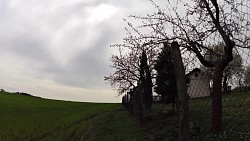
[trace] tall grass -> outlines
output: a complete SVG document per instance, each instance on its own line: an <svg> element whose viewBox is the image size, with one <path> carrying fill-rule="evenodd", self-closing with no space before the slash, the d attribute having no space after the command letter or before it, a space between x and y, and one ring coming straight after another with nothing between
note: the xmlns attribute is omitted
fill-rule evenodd
<svg viewBox="0 0 250 141"><path fill-rule="evenodd" d="M118 104L102 104L90 103L70 102L51 100L47 100L39 98L25 96L0 92L0 140L7 141L22 141L35 140L33 141L42 140L51 140L55 141L70 140L74 140L74 138L81 138L86 130L87 131L93 121L99 117L97 115L114 108Z"/></svg>
<svg viewBox="0 0 250 141"><path fill-rule="evenodd" d="M4 92L0 92L0 141L77 141L114 141L118 140L127 141L148 141L143 131L136 124L135 120L125 109L122 104L106 104L75 102L71 102L51 100L8 93Z"/></svg>
<svg viewBox="0 0 250 141"><path fill-rule="evenodd" d="M95 129L96 129L94 136L92 138L93 141L147 141L148 139L147 137L141 128L137 128L140 126L136 125L135 119L131 116L131 114L122 106L124 105L120 105L120 106L116 108L114 112L108 112L101 118L100 122L96 125Z"/></svg>

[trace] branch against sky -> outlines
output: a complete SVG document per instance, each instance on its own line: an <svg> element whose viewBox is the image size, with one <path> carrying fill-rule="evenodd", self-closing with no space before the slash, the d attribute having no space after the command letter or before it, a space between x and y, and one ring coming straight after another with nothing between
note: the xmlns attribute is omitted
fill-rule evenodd
<svg viewBox="0 0 250 141"><path fill-rule="evenodd" d="M166 8L162 9L151 0L152 4L158 9L157 13L145 17L135 16L138 19L146 20L144 27L152 27L154 30L154 26L166 27L165 31L173 31L166 39L172 39L179 42L181 46L194 53L202 65L214 68L212 104L211 131L217 133L222 130L222 81L223 73L225 69L233 59L233 49L240 47L242 48L247 47L249 40L247 32L249 27L248 14L243 12L242 7L249 8L243 4L244 0L239 1L235 0L228 1L210 0L191 0L188 2L180 0L178 1L172 1L168 0ZM223 53L220 59L215 61L211 60L207 60L204 56L205 52L208 51L213 52L208 48L221 42L224 43ZM152 20L154 21L152 25Z"/></svg>
<svg viewBox="0 0 250 141"><path fill-rule="evenodd" d="M128 35L134 40L136 40L138 44L132 46L131 51L133 51L133 48L142 47L146 45L150 46L164 42L177 41L184 49L185 53L181 54L184 56L187 51L191 54L195 54L195 58L199 60L202 65L215 68L214 75L213 84L212 107L212 114L211 131L218 132L222 129L222 100L221 93L223 72L228 65L233 59L233 49L246 48L249 46L250 37L249 39L248 29L250 25L248 19L248 14L244 10L248 10L248 8L245 4L245 0L191 0L187 2L183 0L174 1L166 0L167 5L160 7L153 0L149 0L155 8L156 12L142 16L129 16L136 20L141 21L141 25L135 28L130 22L129 25L138 36L136 37ZM207 51L214 52L209 47L219 43L225 44L221 58L215 61L211 60L207 60L204 56ZM129 44L125 44L121 46L126 46ZM140 31L147 32L145 34ZM194 60L190 56L189 59Z"/></svg>
<svg viewBox="0 0 250 141"><path fill-rule="evenodd" d="M243 0L237 1L238 0L228 1L213 1L201 0L197 1L195 0L185 1L181 0L177 1L167 1L167 5L162 6L158 6L153 0L150 0L152 4L156 8L157 12L153 13L146 16L131 16L136 19L141 20L143 24L139 27L150 28L158 35L153 38L156 43L165 40L175 40L179 42L182 47L184 47L190 51L194 52L201 62L207 66L211 67L215 65L214 62L209 62L205 60L202 56L207 51L209 46L215 45L221 42L226 42L227 46L233 43L228 41L233 41L236 47L248 47L250 39L247 33L250 24L247 20L248 16L243 10L247 8ZM230 52L226 47L226 51ZM225 56L225 60L228 56Z"/></svg>
<svg viewBox="0 0 250 141"><path fill-rule="evenodd" d="M205 52L212 51L209 47L217 44L223 42L228 46L224 48L227 55L224 55L223 60L232 60L232 53L231 55L232 46L239 47L247 47L249 43L249 38L246 33L250 24L246 17L247 15L240 11L242 7L244 8L243 0L239 1L235 0L231 1L223 1L191 0L187 2L182 0L176 1L166 1L166 5L159 7L153 0L149 0L156 10L156 12L147 14L145 16L137 15L132 15L127 19L123 20L129 25L126 27L127 35L123 40L123 44L116 44L111 47L118 47L120 55L114 55L111 59L112 62L127 58L127 62L131 62L131 58L137 59L137 63L132 65L138 64L138 53L141 52L142 47L146 47L150 50L149 57L149 61L154 60L160 48L159 44L165 41L178 41L181 47L185 47L182 49L184 60L184 65L187 66L191 64L196 58L204 65L208 67L214 67L217 62L206 60L204 57ZM135 85L137 73L127 74L128 78L122 81L122 83L118 82L112 74L108 77L104 77L114 86L119 86L119 89L126 84L125 92L131 86ZM125 70L134 72L135 66L128 67ZM113 65L111 67L121 72L120 68ZM110 80L115 80L112 84ZM128 20L132 20L132 22L128 22ZM228 61L224 64L227 65ZM148 64L154 64L152 62ZM133 81L128 81L130 79ZM124 85L122 86L119 83Z"/></svg>
<svg viewBox="0 0 250 141"><path fill-rule="evenodd" d="M104 77L104 80L110 83L111 87L112 87L118 91L118 95L122 95L125 92L136 86L139 80L140 76L140 58L143 51L144 49L146 54L147 55L149 68L151 73L151 77L154 78L155 74L155 71L153 71L154 64L157 57L158 49L160 45L158 44L150 44L150 36L147 34L142 34L138 29L133 26L133 24L124 19L128 26L125 29L127 33L127 36L123 38L123 43L121 44L115 44L110 46L118 49L118 53L116 54L112 54L110 60L112 63L111 68L114 69L114 73L112 73L109 75Z"/></svg>

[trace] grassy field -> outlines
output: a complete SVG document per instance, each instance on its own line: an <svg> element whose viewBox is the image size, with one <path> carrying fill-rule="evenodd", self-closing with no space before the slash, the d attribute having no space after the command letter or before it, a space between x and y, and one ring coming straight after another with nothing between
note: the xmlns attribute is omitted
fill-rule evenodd
<svg viewBox="0 0 250 141"><path fill-rule="evenodd" d="M25 96L3 92L0 92L0 141L76 141L74 140L83 141L89 140L90 141L105 140L109 141L116 140L131 140L142 141L146 140L145 136L142 130L136 125L135 121L124 108L121 104L102 104L92 103L70 102L52 100L48 100L40 98Z"/></svg>
<svg viewBox="0 0 250 141"><path fill-rule="evenodd" d="M5 92L0 92L0 141L76 141L74 140L83 141L145 141L149 140L166 141L172 141L176 140L175 131L178 116L175 112L171 111L172 105L167 105L163 107L163 112L159 112L163 104L152 104L152 110L148 112L145 111L144 124L143 126L139 126L133 116L120 104L110 104L74 102L58 101L7 93ZM223 94L223 132L219 134L215 135L209 133L211 113L211 97L190 99L189 103L190 107L190 122L195 123L201 128L201 132L195 136L191 137L191 141L246 141L250 140L250 92L246 93L235 93Z"/></svg>

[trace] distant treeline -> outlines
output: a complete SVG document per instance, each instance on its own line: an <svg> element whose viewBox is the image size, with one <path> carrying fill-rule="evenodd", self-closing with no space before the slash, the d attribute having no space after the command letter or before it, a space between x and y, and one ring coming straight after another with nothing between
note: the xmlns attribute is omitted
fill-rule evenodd
<svg viewBox="0 0 250 141"><path fill-rule="evenodd" d="M23 92L13 92L15 93L5 91L4 89L1 89L1 93L2 92L10 94L14 94L26 96L33 97L41 98L42 97L34 96L31 94L30 94Z"/></svg>

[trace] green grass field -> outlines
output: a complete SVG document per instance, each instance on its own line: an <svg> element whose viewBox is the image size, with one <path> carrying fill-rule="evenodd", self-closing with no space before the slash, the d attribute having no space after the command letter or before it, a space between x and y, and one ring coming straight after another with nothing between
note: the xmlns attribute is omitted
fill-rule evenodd
<svg viewBox="0 0 250 141"><path fill-rule="evenodd" d="M83 141L89 140L90 141L105 140L109 141L116 140L133 140L142 141L146 139L141 129L137 127L135 121L124 108L121 104L105 104L73 102L50 100L40 98L25 96L3 92L0 92L0 141L76 141L74 140Z"/></svg>
<svg viewBox="0 0 250 141"><path fill-rule="evenodd" d="M0 141L86 141L145 141L153 139L159 141L166 141L177 140L174 136L174 131L177 124L177 113L171 112L172 106L170 105L164 106L162 114L158 115L162 104L153 104L152 109L147 114L145 110L145 122L143 126L139 126L133 116L120 104L87 103L79 102L71 102L52 100L7 93L5 92L0 92ZM189 103L190 107L190 122L196 123L201 129L201 133L191 138L191 141L246 141L250 140L250 93L237 93L223 94L223 132L216 135L209 134L211 113L211 97L190 99Z"/></svg>

